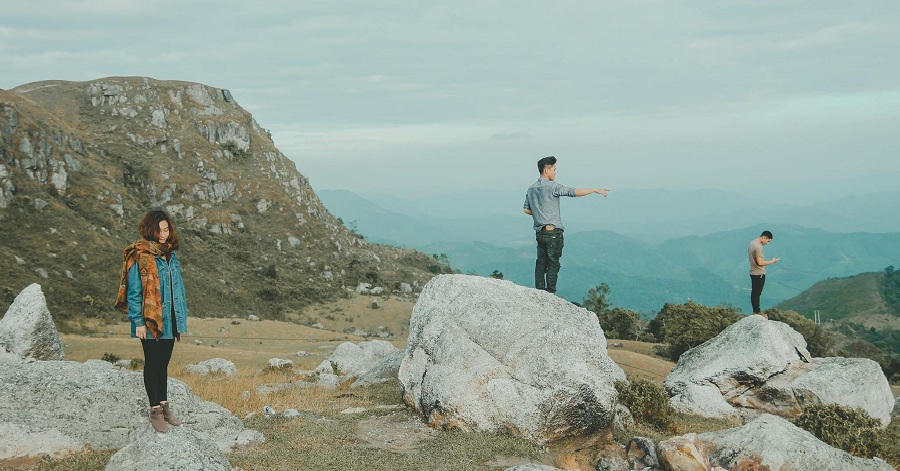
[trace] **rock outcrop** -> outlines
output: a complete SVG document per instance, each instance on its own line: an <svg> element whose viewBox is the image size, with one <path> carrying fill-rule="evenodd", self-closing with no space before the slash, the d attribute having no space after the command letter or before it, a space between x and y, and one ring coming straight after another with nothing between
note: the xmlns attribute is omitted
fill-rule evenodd
<svg viewBox="0 0 900 471"><path fill-rule="evenodd" d="M198 433L182 427L169 427L167 433L159 434L149 428L140 429L134 433L128 444L113 455L105 468L106 471L231 471L232 468L223 452L217 447L216 443Z"/></svg>
<svg viewBox="0 0 900 471"><path fill-rule="evenodd" d="M430 280L420 295L412 313L409 338L399 372L403 400L425 418L431 426L469 430L506 431L540 444L571 436L588 435L612 430L616 397L614 381L626 379L624 373L607 355L605 338L595 315L549 293L516 285L508 281L465 275L442 275Z"/></svg>
<svg viewBox="0 0 900 471"><path fill-rule="evenodd" d="M764 469L779 470L786 469L828 471L893 471L892 467L880 459L866 459L853 456L839 449L831 447L808 432L777 416L764 414L741 427L721 431L699 434L699 440L713 445L713 451L708 455L711 462L727 469Z"/></svg>
<svg viewBox="0 0 900 471"><path fill-rule="evenodd" d="M368 386L374 384L391 381L397 378L402 352L395 347L389 342L381 340L373 340L356 344L349 342L345 342L339 345L328 359L322 361L312 373L316 378L316 386L332 389L345 382L349 382L352 387Z"/></svg>
<svg viewBox="0 0 900 471"><path fill-rule="evenodd" d="M670 396L670 401L676 410L707 417L721 417L751 416L764 412L786 417L797 417L805 406L822 403L831 403L860 408L886 425L890 422L890 414L894 401L888 382L877 363L867 359L827 358L813 358L806 348L806 343L802 336L784 323L766 320L759 316L748 316L724 330L716 337L682 355L664 384Z"/></svg>
<svg viewBox="0 0 900 471"><path fill-rule="evenodd" d="M366 372L384 358L396 353L399 350L389 342L382 340L373 340L356 344L349 342L344 342L337 347L327 361L332 363L334 370L341 375L358 376Z"/></svg>
<svg viewBox="0 0 900 471"><path fill-rule="evenodd" d="M226 261L206 257L182 258L183 268L193 272L190 289L205 294L187 300L192 313L221 317L239 313L269 319L313 303L338 299L373 272L386 287L402 283L422 284L430 278L431 257L420 252L366 242L327 210L295 163L276 148L271 135L225 90L200 84L135 77L110 77L87 82L46 81L0 91L0 221L15 230L15 237L0 238L0 263L5 267L4 280L49 280L55 289L44 292L58 320L82 313L95 314L109 310L109 286L117 286L123 247L136 239L135 224L146 211L159 207L169 213L178 228L201 236L191 238L189 246L196 251L239 255ZM0 295L0 315L12 299ZM6 282L0 289L22 289ZM88 240L91 251L78 244Z"/></svg>
<svg viewBox="0 0 900 471"><path fill-rule="evenodd" d="M0 459L25 456L31 453L44 453L55 457L79 451L86 446L98 450L122 448L129 444L131 434L151 428L147 418L148 406L141 373L124 370L104 361L92 360L82 363L67 361L27 361L10 354L1 354L0 359L0 398L0 442L6 445L0 447ZM196 397L185 384L175 379L169 379L169 398L173 409L184 424L180 426L216 443L224 452L233 446L264 440L259 432L245 429L242 422L223 407Z"/></svg>
<svg viewBox="0 0 900 471"><path fill-rule="evenodd" d="M0 322L0 345L7 351L23 358L30 358L38 360L64 360L63 348L57 330L50 313L40 285L35 283L30 285L21 291Z"/></svg>
<svg viewBox="0 0 900 471"><path fill-rule="evenodd" d="M183 371L187 373L207 376L210 375L219 375L227 377L233 377L237 375L237 368L235 364L228 360L220 358L213 358L211 359L202 361L196 364L190 364L184 367Z"/></svg>

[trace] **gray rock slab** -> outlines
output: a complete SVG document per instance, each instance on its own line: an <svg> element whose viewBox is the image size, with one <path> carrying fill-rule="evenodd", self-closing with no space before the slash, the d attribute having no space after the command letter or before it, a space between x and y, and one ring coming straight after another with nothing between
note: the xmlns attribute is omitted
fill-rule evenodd
<svg viewBox="0 0 900 471"><path fill-rule="evenodd" d="M539 444L570 436L587 435L612 428L616 398L614 381L626 379L624 373L607 355L606 341L595 314L544 291L522 287L505 280L463 275L442 275L434 278L425 286L413 310L408 341L398 374L404 401L435 427L456 427L464 430L507 431Z"/></svg>
<svg viewBox="0 0 900 471"><path fill-rule="evenodd" d="M231 466L223 452L219 449L215 442L187 428L169 426L167 433L158 433L148 428L140 429L130 437L129 443L112 456L104 470L108 471L231 471Z"/></svg>
<svg viewBox="0 0 900 471"><path fill-rule="evenodd" d="M834 448L823 442L808 432L777 416L764 414L741 427L698 435L700 440L714 444L716 450L709 455L711 461L727 469L746 461L764 465L773 470L786 469L828 471L893 471L893 467L879 459L866 459L853 456L839 449Z"/></svg>
<svg viewBox="0 0 900 471"><path fill-rule="evenodd" d="M34 283L22 290L10 306L5 315L0 321L0 344L9 352L24 358L31 358L39 360L60 360L64 359L63 347L51 315L49 311L40 284Z"/></svg>
<svg viewBox="0 0 900 471"><path fill-rule="evenodd" d="M332 353L328 360L332 365L334 370L341 375L354 376L358 376L364 373L373 367L383 359L399 351L392 343L382 340L372 340L356 344L349 342L341 343Z"/></svg>
<svg viewBox="0 0 900 471"><path fill-rule="evenodd" d="M404 356L404 352L400 350L396 351L384 357L376 363L358 375L357 379L351 384L351 387L369 386L375 384L387 382L397 379L401 362Z"/></svg>
<svg viewBox="0 0 900 471"><path fill-rule="evenodd" d="M867 359L829 358L813 358L806 348L803 336L786 324L751 315L726 328L718 336L684 353L664 383L673 407L681 412L708 417L724 418L740 416L753 417L763 412L786 417L797 417L807 405L830 403L861 408L887 426L894 400L888 382L877 363Z"/></svg>
<svg viewBox="0 0 900 471"><path fill-rule="evenodd" d="M191 374L208 375L220 375L232 377L237 375L237 369L234 363L228 360L220 358L214 358L202 361L197 364L190 364L186 366L183 371Z"/></svg>
<svg viewBox="0 0 900 471"><path fill-rule="evenodd" d="M144 389L142 373L122 369L104 361L92 360L82 363L67 361L26 361L9 354L0 357L0 423L16 425L26 434L20 439L37 442L48 436L58 436L61 450L87 445L96 450L117 449L128 445L130 434L138 430L150 429L146 393ZM168 385L170 403L174 412L183 422L183 427L213 441L223 450L230 450L240 437L248 438L243 423L226 409L216 404L198 398L183 382L170 378ZM263 438L258 432L251 431L259 441ZM2 460L12 456L0 456Z"/></svg>

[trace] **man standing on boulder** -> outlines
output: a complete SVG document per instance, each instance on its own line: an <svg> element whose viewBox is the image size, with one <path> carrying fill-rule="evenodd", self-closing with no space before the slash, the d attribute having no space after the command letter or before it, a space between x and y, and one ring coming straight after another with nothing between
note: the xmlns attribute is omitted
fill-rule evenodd
<svg viewBox="0 0 900 471"><path fill-rule="evenodd" d="M760 298L765 282L766 271L765 266L777 263L780 259L776 258L766 261L763 255L763 246L768 244L773 238L771 231L765 230L760 236L750 242L748 249L750 268L749 272L751 280L751 301L753 313L762 316L767 319L767 314L763 313L760 308Z"/></svg>
<svg viewBox="0 0 900 471"><path fill-rule="evenodd" d="M589 189L578 189L567 187L555 182L557 159L552 155L539 160L537 164L540 175L539 180L528 188L524 204L524 212L532 216L536 233L537 249L537 258L535 266L535 287L552 293L556 292L557 280L564 243L563 234L564 228L561 222L559 196L578 197L596 193L606 197L609 190L601 188Z"/></svg>

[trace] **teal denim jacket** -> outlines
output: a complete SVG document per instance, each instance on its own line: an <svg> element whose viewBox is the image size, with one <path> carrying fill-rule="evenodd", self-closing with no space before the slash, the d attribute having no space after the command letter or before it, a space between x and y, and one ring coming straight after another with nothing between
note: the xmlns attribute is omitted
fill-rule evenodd
<svg viewBox="0 0 900 471"><path fill-rule="evenodd" d="M160 284L160 292L162 304L162 328L161 339L174 339L171 316L174 309L176 323L179 334L187 332L187 317L188 313L182 276L179 263L176 254L172 252L171 260L167 262L164 257L154 257L156 262ZM127 299L128 303L128 317L131 322L131 337L136 339L136 328L145 325L141 314L142 310L143 293L138 264L134 263L128 273ZM147 339L153 338L152 332L148 328L147 333Z"/></svg>

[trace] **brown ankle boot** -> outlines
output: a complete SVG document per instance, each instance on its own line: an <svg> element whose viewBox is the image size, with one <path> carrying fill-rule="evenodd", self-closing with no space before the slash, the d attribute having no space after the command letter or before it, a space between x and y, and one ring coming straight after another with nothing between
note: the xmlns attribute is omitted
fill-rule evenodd
<svg viewBox="0 0 900 471"><path fill-rule="evenodd" d="M162 406L155 406L150 409L149 419L151 424L156 432L161 433L165 433L167 430L167 426L164 419Z"/></svg>
<svg viewBox="0 0 900 471"><path fill-rule="evenodd" d="M170 409L167 401L165 402L161 402L162 409L163 415L164 420L170 424L176 426L181 425L181 421L174 416Z"/></svg>

